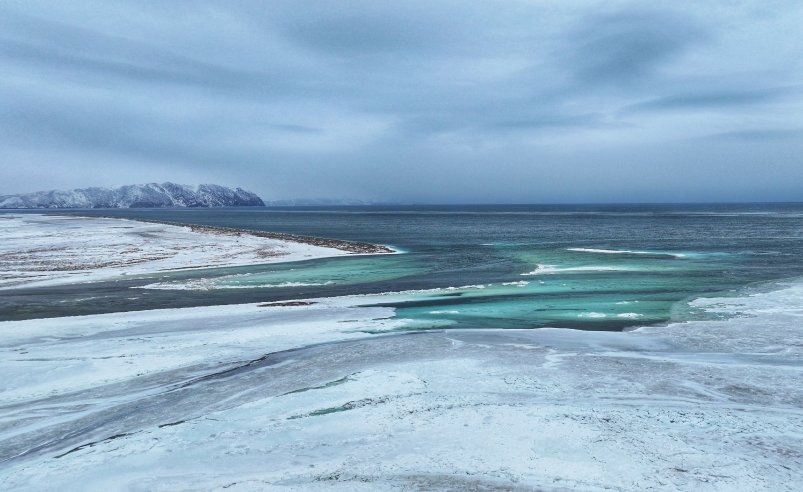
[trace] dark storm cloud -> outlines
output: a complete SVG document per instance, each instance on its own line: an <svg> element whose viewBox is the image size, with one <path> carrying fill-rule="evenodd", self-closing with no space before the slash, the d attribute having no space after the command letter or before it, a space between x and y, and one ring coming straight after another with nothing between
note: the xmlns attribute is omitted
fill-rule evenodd
<svg viewBox="0 0 803 492"><path fill-rule="evenodd" d="M803 181L803 173L791 163L803 145L794 137L802 126L800 53L803 41L794 34L803 18L797 3L676 2L660 5L644 2L402 2L168 1L143 4L111 1L44 2L11 0L0 5L0 162L0 192L161 180L210 181L249 186L271 198L346 197L409 201L571 201L618 200L628 190L639 189L639 200L732 198L750 190L756 160L769 155L785 171L784 186ZM723 165L740 170L722 178Z"/></svg>

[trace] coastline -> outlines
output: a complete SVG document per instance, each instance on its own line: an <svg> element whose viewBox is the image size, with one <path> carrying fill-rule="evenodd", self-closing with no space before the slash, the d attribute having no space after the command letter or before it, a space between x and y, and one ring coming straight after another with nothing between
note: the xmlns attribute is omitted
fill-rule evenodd
<svg viewBox="0 0 803 492"><path fill-rule="evenodd" d="M213 226L141 219L135 219L141 222L162 224L183 227L189 227L192 231L201 233L233 235L237 236L242 234L276 240L310 245L327 248L339 249L354 254L393 254L398 252L388 246L363 242L343 240L265 231L242 228L234 228L219 226Z"/></svg>
<svg viewBox="0 0 803 492"><path fill-rule="evenodd" d="M396 252L387 246L270 232L131 219L42 213L38 214L3 214L0 218L0 226L4 239L0 247L0 290L19 288L49 286L109 280L122 276L151 274L160 272L298 261L347 255L391 254Z"/></svg>
<svg viewBox="0 0 803 492"><path fill-rule="evenodd" d="M802 358L803 278L688 301L707 317L615 332L553 328L531 329L454 329L448 318L417 318L399 306L458 294L465 299L494 287L489 284L326 297L298 294L294 299L0 322L0 393L0 487L9 490L71 489L77 482L90 489L206 489L263 490L267 488L354 490L432 489L576 490L691 489L722 490L798 490L802 484L796 470L803 469ZM91 261L126 236L141 237L146 248L134 256L160 253L153 242L165 237L178 254L203 247L208 258L230 261L235 253L245 260L256 243L275 241L230 231L204 232L163 224L125 222L56 216L47 219L67 230L62 239L85 252L81 241L102 243L86 257ZM314 253L349 254L340 250L297 244L277 260ZM518 293L522 280L505 288ZM176 257L162 262L175 267Z"/></svg>

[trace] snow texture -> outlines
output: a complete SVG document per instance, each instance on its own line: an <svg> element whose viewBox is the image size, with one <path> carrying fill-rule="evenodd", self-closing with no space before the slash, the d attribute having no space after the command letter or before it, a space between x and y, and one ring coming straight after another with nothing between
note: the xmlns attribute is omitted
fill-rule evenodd
<svg viewBox="0 0 803 492"><path fill-rule="evenodd" d="M209 232L195 232L188 227L140 222L131 220L30 214L2 214L0 218L0 289L45 286L115 279L124 276L139 275L171 270L294 261L349 254L343 250L255 236L247 233Z"/></svg>
<svg viewBox="0 0 803 492"><path fill-rule="evenodd" d="M112 189L95 187L65 191L54 190L14 195L0 196L0 208L24 209L31 208L46 208L50 209L69 208L143 208L166 207L210 207L233 206L264 206L264 202L254 193L238 188L234 189L214 184L203 184L195 187L166 182L161 184L155 183L124 186Z"/></svg>
<svg viewBox="0 0 803 492"><path fill-rule="evenodd" d="M370 304L415 297L415 293L310 300L293 304L221 306L0 323L3 399L0 409L0 488L7 490L642 490L800 490L803 486L803 326L803 283L792 283L772 292L752 292L737 298L701 299L693 303L716 319L642 328L628 332L584 332L564 329L432 331L415 334L393 334L409 327L406 320L393 317L393 309Z"/></svg>
<svg viewBox="0 0 803 492"><path fill-rule="evenodd" d="M803 280L741 293L738 297L696 300L692 303L707 319L614 333L551 329L527 330L437 330L400 317L387 304L434 294L437 289L345 297L0 322L0 490L556 490L615 490L798 491L803 484ZM281 244L250 236L200 234L186 228L113 219L12 215L0 217L2 272L5 285L85 281L121 274L231 262L264 262L259 248L285 253L282 260L343 253L307 245Z"/></svg>

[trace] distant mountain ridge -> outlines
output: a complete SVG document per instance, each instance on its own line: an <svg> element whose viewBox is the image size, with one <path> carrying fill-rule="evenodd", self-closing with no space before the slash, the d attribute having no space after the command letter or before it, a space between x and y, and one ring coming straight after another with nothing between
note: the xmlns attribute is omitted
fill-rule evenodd
<svg viewBox="0 0 803 492"><path fill-rule="evenodd" d="M64 191L56 190L10 195L0 195L0 208L41 208L50 209L73 208L144 208L191 207L256 206L264 206L262 199L257 195L238 187L233 189L225 186L210 184L191 186L165 182L122 186L117 188L104 188L94 187Z"/></svg>

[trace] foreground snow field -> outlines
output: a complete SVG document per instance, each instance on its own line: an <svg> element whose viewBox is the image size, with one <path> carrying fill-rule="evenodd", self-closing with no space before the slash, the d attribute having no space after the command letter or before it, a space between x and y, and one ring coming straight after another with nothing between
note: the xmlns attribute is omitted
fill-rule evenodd
<svg viewBox="0 0 803 492"><path fill-rule="evenodd" d="M0 323L3 387L0 411L0 488L6 490L365 490L433 489L448 490L800 490L803 486L803 283L737 297L694 301L714 319L618 333L573 331L565 329L444 331L393 334L410 327L389 308L369 306L388 295L313 300L301 305L248 305L168 310Z"/></svg>
<svg viewBox="0 0 803 492"><path fill-rule="evenodd" d="M134 275L169 270L285 262L349 254L343 250L293 242L270 239L247 234L240 235L191 231L189 227L149 223L120 219L24 214L2 214L0 220L0 288L35 287L104 280L124 275Z"/></svg>

